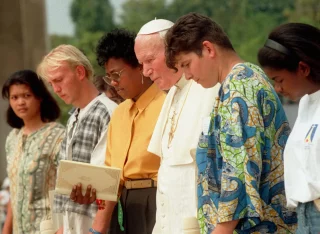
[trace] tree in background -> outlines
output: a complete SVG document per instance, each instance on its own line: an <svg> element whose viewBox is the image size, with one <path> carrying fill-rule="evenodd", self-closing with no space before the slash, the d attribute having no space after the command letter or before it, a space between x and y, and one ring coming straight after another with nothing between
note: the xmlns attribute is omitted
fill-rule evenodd
<svg viewBox="0 0 320 234"><path fill-rule="evenodd" d="M52 49L62 44L72 44L72 46L75 42L75 40L73 36L63 35L59 35L54 34L50 35L50 48Z"/></svg>
<svg viewBox="0 0 320 234"><path fill-rule="evenodd" d="M125 2L122 6L123 12L120 17L121 19L120 27L126 28L131 31L138 32L142 25L151 20L156 18L166 18L167 11L166 8L166 0L131 0Z"/></svg>
<svg viewBox="0 0 320 234"><path fill-rule="evenodd" d="M288 21L288 16L287 12L291 11L294 7L295 0L241 0L195 0L191 1L181 0L173 0L169 1L161 0L127 0L123 5L123 12L121 16L122 26L134 31L138 31L141 26L147 22L155 18L164 18L174 22L181 16L190 12L197 12L205 15L211 18L221 25L229 36L235 48L241 57L248 61L256 63L257 61L256 57L258 49L263 45L264 41L271 29L280 24ZM306 1L313 1L311 0L303 0Z"/></svg>
<svg viewBox="0 0 320 234"><path fill-rule="evenodd" d="M76 37L81 37L84 33L107 32L115 27L113 19L113 9L109 1L110 0L73 0L71 7L70 14L72 19L75 24Z"/></svg>
<svg viewBox="0 0 320 234"><path fill-rule="evenodd" d="M94 68L96 73L101 74L103 72L96 62L95 53L95 48L98 41L101 36L105 33L115 28L115 24L113 18L113 13L114 11L111 5L109 0L73 0L71 6L70 10L70 14L71 18L75 25L75 36L72 37L68 36L51 35L51 49L61 44L69 44L73 45L82 50L84 54L88 57Z"/></svg>
<svg viewBox="0 0 320 234"><path fill-rule="evenodd" d="M250 62L257 63L257 54L259 49L264 43L271 30L278 25L288 22L288 17L286 13L294 8L294 0L284 0L280 1L276 0L262 0L258 1L252 0L240 1L242 5L239 6L238 13L233 21L233 23L229 24L226 30L231 39L236 50L242 58Z"/></svg>
<svg viewBox="0 0 320 234"><path fill-rule="evenodd" d="M306 23L314 26L319 28L320 26L320 1L318 0L296 0L295 3L295 8L291 11L288 12L291 21Z"/></svg>
<svg viewBox="0 0 320 234"><path fill-rule="evenodd" d="M250 62L257 63L256 57L258 50L264 43L270 31L278 25L288 22L304 22L319 27L320 25L320 0L219 0L126 0L122 6L122 14L119 16L121 21L118 26L114 21L113 9L109 0L73 0L70 12L72 19L75 24L75 37L51 35L51 48L55 47L61 44L71 44L79 48L87 55L95 70L96 74L103 74L104 72L97 64L94 50L99 39L104 33L108 32L116 26L125 28L137 32L143 24L155 18L162 18L170 20L174 22L181 16L190 12L197 12L205 15L213 19L222 26L230 38L238 54L245 60ZM61 104L62 110L70 108ZM68 116L63 110L64 119Z"/></svg>
<svg viewBox="0 0 320 234"><path fill-rule="evenodd" d="M155 18L164 18L173 21L185 14L191 12L197 12L209 16L221 25L230 37L237 51L244 59L255 63L257 51L263 44L268 34L274 27L283 23L295 21L308 23L320 27L320 0L240 0L194 0L190 1L182 0L126 0L122 6L122 13L120 17L121 22L119 26L137 32L142 25ZM54 45L65 43L65 41L78 47L88 56L98 74L102 72L96 63L94 49L98 39L104 33L109 31L115 27L113 9L109 0L73 0L70 13L73 21L75 24L76 34L74 38L55 36L51 38Z"/></svg>
<svg viewBox="0 0 320 234"><path fill-rule="evenodd" d="M102 74L103 72L99 65L98 65L96 61L95 50L96 45L100 37L105 33L115 28L115 24L113 18L114 17L113 13L114 11L111 5L109 0L73 0L71 7L70 14L73 21L75 25L75 41L74 45L78 48L84 52L84 53L89 59L92 64L94 69L97 74Z"/></svg>
<svg viewBox="0 0 320 234"><path fill-rule="evenodd" d="M186 14L190 12L196 12L207 16L213 19L218 23L224 27L224 29L228 28L232 22L234 18L234 16L238 14L238 10L240 5L242 1L236 0L210 0L212 1L202 0L187 1L181 0L173 0L168 6L168 12L167 19L172 21L176 21L179 17Z"/></svg>

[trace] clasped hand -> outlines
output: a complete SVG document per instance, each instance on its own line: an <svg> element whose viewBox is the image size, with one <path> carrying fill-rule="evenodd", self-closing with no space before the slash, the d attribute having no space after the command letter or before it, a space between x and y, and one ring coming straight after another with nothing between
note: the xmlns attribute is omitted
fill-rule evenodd
<svg viewBox="0 0 320 234"><path fill-rule="evenodd" d="M83 197L82 191L82 187L81 183L76 184L78 185L74 185L70 194L70 199L76 203L80 204L84 204L86 205L91 204L96 201L96 190L90 185L88 185L84 196Z"/></svg>

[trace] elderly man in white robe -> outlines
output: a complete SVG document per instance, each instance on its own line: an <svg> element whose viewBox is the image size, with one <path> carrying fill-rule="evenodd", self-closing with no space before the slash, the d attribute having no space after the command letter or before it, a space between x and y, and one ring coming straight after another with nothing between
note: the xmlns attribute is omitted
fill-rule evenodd
<svg viewBox="0 0 320 234"><path fill-rule="evenodd" d="M150 143L148 150L153 153L161 157L161 165L158 173L157 196L157 206L156 223L152 234L182 234L189 230L193 230L200 233L197 218L197 198L196 194L197 174L195 152L200 134L207 134L210 120L209 116L212 110L219 87L214 87L209 89L205 89L193 80L186 80L180 71L175 71L168 68L165 63L165 36L167 31L174 24L170 21L162 19L147 22L139 31L135 41L135 52L139 61L143 66L143 71L144 75L151 78L160 88L165 90L170 89L163 106Z"/></svg>

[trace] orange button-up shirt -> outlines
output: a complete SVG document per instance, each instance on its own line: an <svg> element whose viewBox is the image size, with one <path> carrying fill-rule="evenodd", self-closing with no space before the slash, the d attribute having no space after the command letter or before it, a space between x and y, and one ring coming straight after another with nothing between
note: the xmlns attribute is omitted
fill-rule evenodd
<svg viewBox="0 0 320 234"><path fill-rule="evenodd" d="M107 140L106 165L122 169L121 184L128 179L137 179L150 178L156 181L161 158L147 151L148 146L156 123L162 107L166 94L153 84L140 96L136 102L130 99L123 102L116 108L112 116L109 124Z"/></svg>

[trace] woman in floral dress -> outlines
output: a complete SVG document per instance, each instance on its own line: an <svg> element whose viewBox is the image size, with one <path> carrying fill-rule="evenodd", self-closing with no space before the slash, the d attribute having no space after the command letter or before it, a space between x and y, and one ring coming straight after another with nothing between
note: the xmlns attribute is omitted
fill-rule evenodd
<svg viewBox="0 0 320 234"><path fill-rule="evenodd" d="M64 136L64 128L61 124L54 122L60 116L60 110L56 102L46 88L42 81L35 72L28 70L22 70L11 75L2 88L2 97L9 100L9 106L7 112L7 122L13 129L8 135L5 148L7 157L7 170L10 181L10 202L8 206L8 215L3 230L4 234L12 233L16 234L27 233L31 234L36 233L40 233L40 222L46 219L50 219L49 190L54 189L60 144Z"/></svg>

